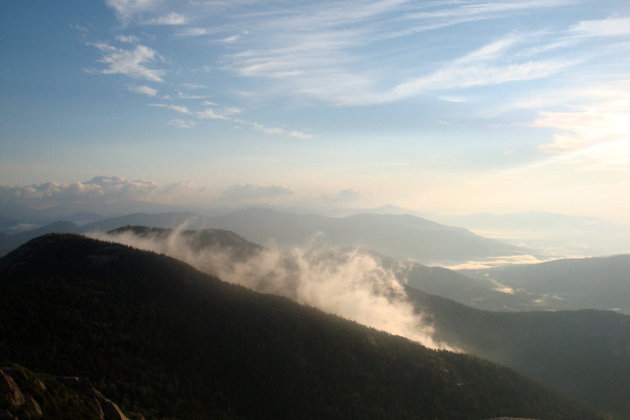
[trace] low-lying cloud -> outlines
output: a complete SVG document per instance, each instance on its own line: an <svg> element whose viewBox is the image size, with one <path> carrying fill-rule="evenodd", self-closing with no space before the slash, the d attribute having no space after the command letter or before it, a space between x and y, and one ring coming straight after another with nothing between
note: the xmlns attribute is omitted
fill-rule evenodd
<svg viewBox="0 0 630 420"><path fill-rule="evenodd" d="M225 281L247 287L260 292L285 296L294 300L372 327L409 338L431 348L451 349L433 339L433 328L425 322L420 314L416 313L393 269L385 268L377 258L357 249L341 251L329 248L316 238L307 245L283 251L273 246L246 250L227 246L199 246L199 233L178 229L165 234L156 232L137 234L131 231L112 233L91 233L90 237L124 244L168 255L188 263L203 272L214 275Z"/></svg>

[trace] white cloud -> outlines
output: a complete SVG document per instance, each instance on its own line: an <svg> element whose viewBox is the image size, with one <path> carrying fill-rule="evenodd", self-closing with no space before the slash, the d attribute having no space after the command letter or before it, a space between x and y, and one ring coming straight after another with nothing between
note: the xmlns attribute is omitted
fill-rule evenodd
<svg viewBox="0 0 630 420"><path fill-rule="evenodd" d="M211 33L209 29L205 28L194 27L191 27L187 28L183 28L182 30L178 31L176 35L180 37L195 37L207 35Z"/></svg>
<svg viewBox="0 0 630 420"><path fill-rule="evenodd" d="M389 36L403 36L417 32L433 30L466 23L500 18L509 14L513 15L523 11L530 11L538 9L560 7L582 2L584 0L550 0L546 1L532 0L509 0L492 2L474 1L447 1L439 3L434 2L420 3L415 7L416 11L412 7L402 15L401 20L410 22L409 26L401 24L402 28L394 32Z"/></svg>
<svg viewBox="0 0 630 420"><path fill-rule="evenodd" d="M184 129L188 129L193 127L197 124L195 122L191 120L177 119L176 119L169 120L168 124L178 128Z"/></svg>
<svg viewBox="0 0 630 420"><path fill-rule="evenodd" d="M194 116L199 119L205 120L209 119L214 120L230 121L240 125L249 127L255 130L271 135L277 135L301 139L314 139L313 135L297 130L293 130L277 127L272 127L259 123L231 117L241 112L240 108L231 107L225 108L222 113L211 108L207 108L203 110L193 112L186 106L158 103L150 103L149 106L168 109L182 114Z"/></svg>
<svg viewBox="0 0 630 420"><path fill-rule="evenodd" d="M513 107L538 110L537 117L531 125L535 127L546 128L553 131L552 141L540 146L541 151L557 154L571 153L585 149L593 150L592 146L608 143L630 142L630 92L630 79L622 78L605 82L590 82L583 80L579 82L570 82L567 87L545 91L534 92L530 97L524 98L512 105Z"/></svg>
<svg viewBox="0 0 630 420"><path fill-rule="evenodd" d="M223 114L226 115L234 115L239 114L241 113L241 109L236 107L229 107L224 109L223 110Z"/></svg>
<svg viewBox="0 0 630 420"><path fill-rule="evenodd" d="M458 96L442 95L441 95L437 98L443 101L455 103L464 103L469 101L467 98Z"/></svg>
<svg viewBox="0 0 630 420"><path fill-rule="evenodd" d="M537 79L548 77L572 66L578 63L578 59L542 59L537 61L531 60L516 62L507 53L519 43L516 38L510 37L486 45L446 64L433 73L398 84L393 90L392 98L403 98L415 95L430 90L441 90L457 88L463 88Z"/></svg>
<svg viewBox="0 0 630 420"><path fill-rule="evenodd" d="M159 69L152 69L146 66L160 60L160 56L152 49L146 46L138 45L132 50L117 48L105 43L90 44L102 51L103 55L98 61L107 65L107 67L97 71L103 74L122 74L130 78L145 79L156 82L163 82L162 76L165 72Z"/></svg>
<svg viewBox="0 0 630 420"><path fill-rule="evenodd" d="M202 89L206 89L207 87L206 85L193 83L181 83L180 86L186 89L193 90Z"/></svg>
<svg viewBox="0 0 630 420"><path fill-rule="evenodd" d="M152 97L157 95L157 90L148 86L144 86L144 85L140 86L132 85L128 87L128 91L129 90L133 92L145 95L152 96Z"/></svg>
<svg viewBox="0 0 630 420"><path fill-rule="evenodd" d="M177 98L180 99L203 99L207 97L207 95L200 95L192 94L178 90L177 93Z"/></svg>
<svg viewBox="0 0 630 420"><path fill-rule="evenodd" d="M232 43L236 41L240 38L240 35L236 34L238 35L233 35L222 39L223 42L228 43Z"/></svg>
<svg viewBox="0 0 630 420"><path fill-rule="evenodd" d="M174 111L184 114L188 115L192 115L193 114L186 106L174 105L168 105L167 108Z"/></svg>
<svg viewBox="0 0 630 420"><path fill-rule="evenodd" d="M613 18L598 20L581 21L576 25L572 27L571 31L578 35L600 37L625 36L630 35L630 17L625 17L621 18Z"/></svg>
<svg viewBox="0 0 630 420"><path fill-rule="evenodd" d="M599 143L630 140L630 107L627 100L609 104L601 104L565 111L552 112L548 111L541 111L538 119L534 122L534 126L549 128L557 131L551 143L541 146L542 150L552 152L562 152L580 149Z"/></svg>
<svg viewBox="0 0 630 420"><path fill-rule="evenodd" d="M225 116L221 114L210 108L209 108L202 111L200 111L196 114L198 118L203 119L210 119L225 120L230 119Z"/></svg>
<svg viewBox="0 0 630 420"><path fill-rule="evenodd" d="M473 20L492 19L575 3L582 0L518 1L486 2L482 1L410 2L393 0L389 1L366 1L358 5L346 2L321 2L299 8L289 8L271 11L263 20L252 19L241 22L250 32L246 49L225 55L225 67L243 76L280 80L279 94L290 92L302 99L306 97L320 99L334 104L350 106L389 102L420 94L429 89L451 89L455 87L469 87L548 77L574 64L575 60L562 58L531 60L513 60L518 51L513 51L511 57L505 57L505 52L515 47L522 48L530 34L502 39L442 66L439 71L427 74L427 68L416 62L417 68L409 67L408 52L397 53L394 60L376 59L365 51L378 51L382 46L372 46L377 43L396 38L411 36L421 28L428 30ZM425 76L409 77L414 72ZM409 46L398 45L403 51ZM398 59L406 62L399 66Z"/></svg>
<svg viewBox="0 0 630 420"><path fill-rule="evenodd" d="M173 12L166 15L160 16L143 21L143 24L150 25L166 25L171 26L184 25L188 23L189 19L185 16L175 12Z"/></svg>
<svg viewBox="0 0 630 420"><path fill-rule="evenodd" d="M308 140L314 138L313 135L296 130L288 130L283 128L277 127L272 127L261 124L256 122L246 121L239 119L234 119L234 121L241 124L246 125L258 131L271 135L276 135L287 136L300 139Z"/></svg>
<svg viewBox="0 0 630 420"><path fill-rule="evenodd" d="M106 5L114 9L120 20L128 20L137 14L150 11L156 8L160 0L105 0Z"/></svg>
<svg viewBox="0 0 630 420"><path fill-rule="evenodd" d="M136 36L132 35L124 35L120 34L122 35L117 35L116 38L119 41L125 43L134 44L138 42L139 42L139 40Z"/></svg>

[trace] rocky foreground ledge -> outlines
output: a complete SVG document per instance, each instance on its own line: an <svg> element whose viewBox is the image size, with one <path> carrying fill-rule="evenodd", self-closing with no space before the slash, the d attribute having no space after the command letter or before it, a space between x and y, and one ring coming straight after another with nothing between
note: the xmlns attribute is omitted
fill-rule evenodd
<svg viewBox="0 0 630 420"><path fill-rule="evenodd" d="M15 420L44 418L49 419L76 419L121 420L144 420L144 415L136 413L125 414L116 403L107 398L99 391L77 377L56 377L34 373L16 364L11 364L0 367L0 420Z"/></svg>

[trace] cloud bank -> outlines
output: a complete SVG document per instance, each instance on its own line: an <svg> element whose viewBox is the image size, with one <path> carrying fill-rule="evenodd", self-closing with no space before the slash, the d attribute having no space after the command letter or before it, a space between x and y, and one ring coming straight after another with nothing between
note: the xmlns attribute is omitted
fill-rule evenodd
<svg viewBox="0 0 630 420"><path fill-rule="evenodd" d="M174 184L162 185L152 181L138 179L134 180L116 176L112 177L102 176L97 176L88 181L68 184L52 182L22 186L9 186L0 184L0 202L41 210L49 208L62 207L74 207L79 210L88 206L96 209L100 206L105 209L107 205L136 201L153 202L168 202L175 198L193 192L194 188L189 184Z"/></svg>

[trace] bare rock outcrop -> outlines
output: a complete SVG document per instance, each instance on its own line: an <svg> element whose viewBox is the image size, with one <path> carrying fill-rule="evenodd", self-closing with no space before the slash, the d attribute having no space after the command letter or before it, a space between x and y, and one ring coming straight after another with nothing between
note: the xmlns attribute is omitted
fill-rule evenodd
<svg viewBox="0 0 630 420"><path fill-rule="evenodd" d="M4 369L0 369L0 392L2 395L2 400L6 399L11 407L19 407L26 403L26 399L15 381L12 376L6 373Z"/></svg>
<svg viewBox="0 0 630 420"><path fill-rule="evenodd" d="M75 390L91 398L95 401L99 411L100 418L103 420L129 420L129 418L125 415L117 404L104 396L101 392L88 384L82 381L77 377L60 377L59 381L70 388Z"/></svg>
<svg viewBox="0 0 630 420"><path fill-rule="evenodd" d="M100 420L144 420L143 415L135 413L128 418L117 404L106 397L99 391L77 377L47 377L33 373L16 364L11 366L0 367L0 420L10 420L46 418L46 407L51 408L49 398L55 398L48 390L46 385L40 377L47 381L50 387L57 389L57 397L59 393L59 387L65 388L65 392L75 396L70 398L78 404L82 404L92 413L89 418L96 418Z"/></svg>

